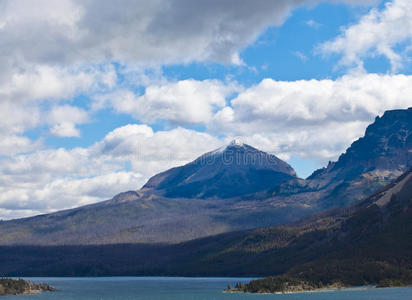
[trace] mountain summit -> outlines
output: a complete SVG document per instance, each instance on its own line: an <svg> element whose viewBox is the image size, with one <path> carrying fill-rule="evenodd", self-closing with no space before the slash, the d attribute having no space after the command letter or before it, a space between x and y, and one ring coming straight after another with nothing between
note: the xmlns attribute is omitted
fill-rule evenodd
<svg viewBox="0 0 412 300"><path fill-rule="evenodd" d="M313 179L321 177L326 173L331 174L338 178L354 178L365 172L384 170L390 170L396 172L391 176L394 179L406 170L412 163L412 107L406 110L396 110L386 111L382 117L376 117L375 122L369 125L366 130L365 135L357 140L339 157L338 161L329 165L328 167L316 172L308 178Z"/></svg>
<svg viewBox="0 0 412 300"><path fill-rule="evenodd" d="M165 196L173 198L181 197L188 198L228 198L260 191L276 186L290 179L296 178L296 174L292 167L272 154L265 153L238 140L233 140L230 144L207 153L199 157L192 162L180 167L173 168L150 178L143 188L148 188L156 190Z"/></svg>
<svg viewBox="0 0 412 300"><path fill-rule="evenodd" d="M361 199L377 190L396 178L412 166L412 108L402 110L393 110L387 111L380 117L376 117L375 122L369 125L366 130L365 135L354 142L339 158L337 162L330 163L327 167L314 172L307 180L308 185L312 187L316 187L321 189L333 187L332 192L325 202L327 206L346 205Z"/></svg>

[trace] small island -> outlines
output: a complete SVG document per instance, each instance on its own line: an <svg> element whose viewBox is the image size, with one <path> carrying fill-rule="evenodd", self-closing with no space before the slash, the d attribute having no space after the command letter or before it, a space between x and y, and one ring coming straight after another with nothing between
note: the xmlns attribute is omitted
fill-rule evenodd
<svg viewBox="0 0 412 300"><path fill-rule="evenodd" d="M39 284L21 279L0 278L0 295L16 295L29 294L33 294L50 291L56 291L56 289L48 284L42 283Z"/></svg>

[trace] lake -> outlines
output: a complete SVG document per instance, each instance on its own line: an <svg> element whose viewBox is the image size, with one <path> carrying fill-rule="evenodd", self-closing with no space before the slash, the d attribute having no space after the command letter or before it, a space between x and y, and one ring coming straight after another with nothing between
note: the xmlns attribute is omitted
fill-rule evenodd
<svg viewBox="0 0 412 300"><path fill-rule="evenodd" d="M232 294L223 294L221 291L229 284L233 285L237 282L246 282L251 279L245 278L182 278L160 277L106 277L104 278L23 278L36 282L45 282L56 287L60 291L53 293L45 293L33 295L13 296L5 296L0 299L49 300L118 300L208 300L229 300L234 299L244 300L264 299L311 300L387 300L391 299L402 300L412 300L412 288L366 289L368 290L355 289L340 291L329 292L276 295Z"/></svg>

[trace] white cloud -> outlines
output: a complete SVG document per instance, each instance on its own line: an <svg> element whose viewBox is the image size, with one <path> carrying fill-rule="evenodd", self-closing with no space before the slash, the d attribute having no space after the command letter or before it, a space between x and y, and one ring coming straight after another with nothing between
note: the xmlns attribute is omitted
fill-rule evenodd
<svg viewBox="0 0 412 300"><path fill-rule="evenodd" d="M95 109L104 107L108 105L113 107L117 112L130 114L139 120L144 122L153 123L159 120L167 120L173 123L179 124L196 123L205 123L209 121L217 109L226 106L226 97L242 88L234 83L226 83L216 80L205 80L201 81L191 80L182 80L182 81L166 83L159 85L153 85L146 87L145 93L141 96L135 95L132 91L126 90L117 91L111 94L98 96L94 105Z"/></svg>
<svg viewBox="0 0 412 300"><path fill-rule="evenodd" d="M101 67L89 67L85 68L79 67L66 68L43 65L29 66L21 65L9 71L6 78L0 81L0 97L4 102L5 100L22 103L29 101L60 100L65 99L70 99L74 96L83 92L97 89L102 90L107 86L109 87L113 86L116 79L116 74L114 71L113 66L109 65Z"/></svg>
<svg viewBox="0 0 412 300"><path fill-rule="evenodd" d="M119 160L131 162L131 169L144 175L146 179L156 173L174 166L181 165L188 162L207 151L220 146L221 141L207 133L200 132L179 127L171 130L154 132L148 125L125 125L107 134L105 138L90 149L94 153L105 156L106 158L114 161Z"/></svg>
<svg viewBox="0 0 412 300"><path fill-rule="evenodd" d="M23 106L18 103L14 103L13 101L0 101L0 132L5 135L15 134L19 133L20 134L27 130L36 126L40 123L40 111L39 107L30 103Z"/></svg>
<svg viewBox="0 0 412 300"><path fill-rule="evenodd" d="M123 172L112 172L107 174L79 179L64 178L58 178L39 189L35 190L33 196L38 200L35 202L42 203L47 203L46 209L50 210L54 210L59 207L70 207L84 205L110 198L118 191L136 190L136 183L142 180L141 175L137 173L121 171ZM45 202L44 199L52 199L52 201Z"/></svg>
<svg viewBox="0 0 412 300"><path fill-rule="evenodd" d="M382 56L386 57L390 62L392 67L392 71L397 71L402 68L406 60L410 58L410 53L407 49L412 46L412 2L409 0L395 0L387 2L382 10L376 8L372 9L369 13L361 18L359 22L344 29L340 36L319 46L319 51L325 54L337 53L342 55L340 62L341 65L362 67L364 59L369 57Z"/></svg>
<svg viewBox="0 0 412 300"><path fill-rule="evenodd" d="M82 93L93 93L97 91L102 92L113 87L117 77L112 65L99 67L77 68L63 68L44 66L39 66L22 70L16 69L6 78L0 82L0 133L5 137L10 136L10 140L16 134L21 134L40 125L50 125L52 134L59 136L76 136L80 134L74 125L88 122L87 113L83 110L67 104L74 97Z"/></svg>
<svg viewBox="0 0 412 300"><path fill-rule="evenodd" d="M49 113L47 118L47 122L53 126L50 131L53 135L61 137L80 137L80 131L74 126L77 124L81 124L89 121L88 113L84 110L74 106L63 105L61 106L57 106L51 109Z"/></svg>
<svg viewBox="0 0 412 300"><path fill-rule="evenodd" d="M385 75L369 74L367 75L349 75L333 80L304 80L287 82L265 79L257 85L248 88L231 101L231 105L224 108L214 115L214 120L208 126L209 130L233 136L238 135L261 141L265 137L272 140L271 147L272 151L279 154L288 156L293 155L326 161L330 159L335 159L355 139L362 135L367 125L372 122L375 116L382 113L386 110L400 108L404 109L412 105L412 76L400 75Z"/></svg>
<svg viewBox="0 0 412 300"><path fill-rule="evenodd" d="M20 153L27 152L31 152L37 149L41 146L39 142L32 142L29 138L9 133L10 134L0 135L0 155L14 155Z"/></svg>
<svg viewBox="0 0 412 300"><path fill-rule="evenodd" d="M29 1L25 0L2 1L0 13L1 26L0 31L3 40L1 52L9 56L22 58L29 63L59 63L98 62L116 60L143 63L173 63L209 60L213 61L239 63L237 52L255 39L266 26L282 24L292 9L306 2L305 0L285 0L273 1L265 0L258 3L242 0L195 2L188 0L123 1L119 3L111 1L90 1L64 0L54 4L44 0Z"/></svg>
<svg viewBox="0 0 412 300"><path fill-rule="evenodd" d="M54 136L61 137L80 137L80 133L79 129L77 129L73 123L63 122L60 123L55 125L50 129L50 131Z"/></svg>

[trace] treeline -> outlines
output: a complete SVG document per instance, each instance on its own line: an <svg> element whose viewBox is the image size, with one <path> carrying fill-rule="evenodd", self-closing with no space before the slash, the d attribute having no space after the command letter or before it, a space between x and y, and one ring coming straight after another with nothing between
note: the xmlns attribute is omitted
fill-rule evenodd
<svg viewBox="0 0 412 300"><path fill-rule="evenodd" d="M28 294L41 292L46 291L55 291L56 289L49 285L44 283L38 284L28 281L22 279L0 278L0 295L11 295Z"/></svg>
<svg viewBox="0 0 412 300"><path fill-rule="evenodd" d="M21 294L28 288L27 282L22 279L14 280L15 279L5 278L1 278L0 281L0 295Z"/></svg>
<svg viewBox="0 0 412 300"><path fill-rule="evenodd" d="M406 265L394 264L380 261L338 260L334 261L320 260L304 266L299 267L284 275L254 280L246 284L238 284L231 291L257 293L283 293L290 292L307 291L326 288L339 288L355 286L365 286L372 285L378 287L393 287L408 286L412 285L412 271L411 266Z"/></svg>

